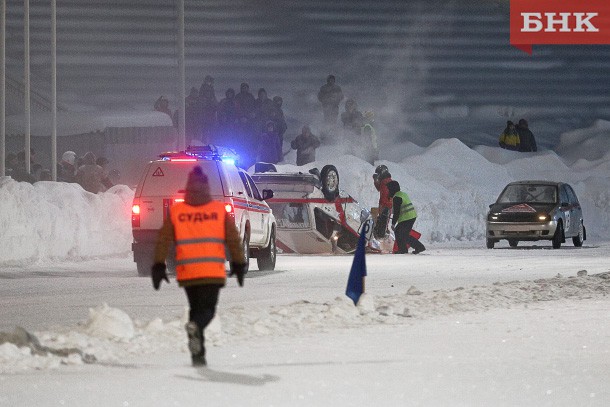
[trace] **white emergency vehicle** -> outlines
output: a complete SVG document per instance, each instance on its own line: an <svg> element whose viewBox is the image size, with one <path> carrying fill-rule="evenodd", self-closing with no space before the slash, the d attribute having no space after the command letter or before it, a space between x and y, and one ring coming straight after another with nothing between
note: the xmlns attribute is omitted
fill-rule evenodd
<svg viewBox="0 0 610 407"><path fill-rule="evenodd" d="M132 208L133 252L139 276L150 275L156 239L163 222L169 215L169 209L174 203L183 201L188 174L197 164L208 177L212 199L224 202L227 213L234 218L244 245L247 260L251 257L256 257L259 270L274 270L276 260L276 220L266 200L273 197L273 192L269 190L260 191L250 176L235 165L236 156L231 150L211 145L204 146L190 146L185 151L162 153L157 160L149 162L144 170L136 189ZM173 271L174 265L173 252L167 258L168 269Z"/></svg>

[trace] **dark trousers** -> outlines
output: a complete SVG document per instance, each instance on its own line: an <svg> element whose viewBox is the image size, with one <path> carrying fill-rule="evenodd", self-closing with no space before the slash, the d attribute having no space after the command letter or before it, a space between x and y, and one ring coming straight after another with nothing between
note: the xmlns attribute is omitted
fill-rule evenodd
<svg viewBox="0 0 610 407"><path fill-rule="evenodd" d="M398 250L396 253L401 254L408 253L408 249L407 244L411 247L416 251L421 251L425 250L425 246L415 238L410 235L412 229L415 222L416 218L414 218L406 221L400 222L396 225L395 232L395 239L397 244Z"/></svg>
<svg viewBox="0 0 610 407"><path fill-rule="evenodd" d="M202 351L205 355L204 338L204 330L209 324L214 317L218 300L219 292L222 287L220 284L204 284L184 287L186 292L190 308L189 313L189 320L197 323L201 339Z"/></svg>

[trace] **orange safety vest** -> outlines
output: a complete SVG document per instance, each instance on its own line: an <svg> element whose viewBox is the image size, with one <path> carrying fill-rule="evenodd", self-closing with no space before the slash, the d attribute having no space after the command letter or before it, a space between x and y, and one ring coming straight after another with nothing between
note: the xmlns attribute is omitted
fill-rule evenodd
<svg viewBox="0 0 610 407"><path fill-rule="evenodd" d="M176 275L178 281L197 279L226 279L225 263L226 259L225 242L225 220L226 212L223 203L214 201L200 206L192 206L185 203L177 203L170 208L170 217L174 228L176 251Z"/></svg>

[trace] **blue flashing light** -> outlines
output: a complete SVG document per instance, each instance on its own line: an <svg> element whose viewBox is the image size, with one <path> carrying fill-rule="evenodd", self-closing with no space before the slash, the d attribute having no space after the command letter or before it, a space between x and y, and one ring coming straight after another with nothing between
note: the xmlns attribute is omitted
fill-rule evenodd
<svg viewBox="0 0 610 407"><path fill-rule="evenodd" d="M228 164L233 165L235 165L236 161L235 158L229 157L221 157L221 161Z"/></svg>

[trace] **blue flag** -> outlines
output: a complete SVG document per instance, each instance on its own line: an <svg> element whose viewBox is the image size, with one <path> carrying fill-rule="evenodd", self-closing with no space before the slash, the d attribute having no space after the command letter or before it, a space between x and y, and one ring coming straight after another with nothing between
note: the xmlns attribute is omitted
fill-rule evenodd
<svg viewBox="0 0 610 407"><path fill-rule="evenodd" d="M365 222L362 226L358 243L347 284L346 295L353 300L355 306L357 304L359 299L364 290L364 277L367 275L365 257L366 235L370 227L369 222Z"/></svg>

